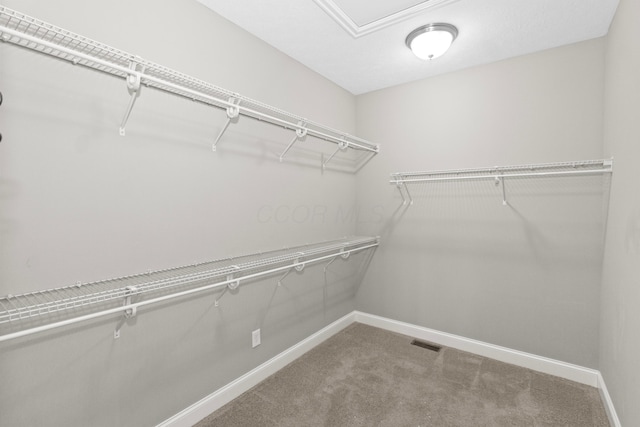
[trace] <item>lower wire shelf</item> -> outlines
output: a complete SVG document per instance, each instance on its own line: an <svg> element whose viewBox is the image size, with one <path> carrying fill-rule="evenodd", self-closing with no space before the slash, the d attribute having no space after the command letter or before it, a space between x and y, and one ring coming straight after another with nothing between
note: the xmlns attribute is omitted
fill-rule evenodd
<svg viewBox="0 0 640 427"><path fill-rule="evenodd" d="M375 248L379 243L379 237L351 237L343 239L273 251L211 261L180 267L89 283L78 283L74 285L15 295L0 296L0 342L112 314L122 313L127 317L135 317L137 308L201 292L219 289L236 289L241 282L292 270L302 271L307 265L340 257L346 259L353 253Z"/></svg>

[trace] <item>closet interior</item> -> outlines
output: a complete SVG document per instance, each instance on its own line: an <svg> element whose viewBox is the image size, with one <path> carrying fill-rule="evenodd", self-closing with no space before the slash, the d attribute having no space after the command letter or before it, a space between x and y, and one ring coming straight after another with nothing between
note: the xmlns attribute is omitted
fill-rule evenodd
<svg viewBox="0 0 640 427"><path fill-rule="evenodd" d="M640 8L629 0L620 0L608 33L473 66L458 66L453 51L444 55L445 71L416 78L362 92L347 90L297 57L276 48L279 34L271 40L238 27L215 0L92 4L74 0L48 2L6 0L0 7L0 367L5 385L0 392L0 425L186 426L210 419L215 426L216 412L232 401L241 414L243 399L268 401L280 391L266 391L271 375L312 366L332 376L342 371L351 388L356 375L335 367L352 359L344 339L375 353L375 342L395 343L404 334L432 353L427 358L445 378L448 366L475 372L473 387L493 387L483 358L516 366L532 378L544 374L574 382L600 400L610 426L634 425L640 414L633 403L640 393L632 368L640 351L637 287L638 229L637 167L637 93L628 89L639 84L640 58L634 52ZM356 51L369 52L357 41L372 36L336 15L333 2L313 1L324 19L336 19L349 27ZM426 6L419 2L383 19L381 29L414 19ZM451 31L451 47L474 36L462 23ZM399 353L385 382L413 363ZM316 379L314 393L325 393L336 385ZM374 327L402 335L383 338ZM463 7L455 2L442 2L441 9ZM389 347L382 358L390 361L397 352ZM438 23L415 34L441 30ZM358 425L344 418L337 425Z"/></svg>

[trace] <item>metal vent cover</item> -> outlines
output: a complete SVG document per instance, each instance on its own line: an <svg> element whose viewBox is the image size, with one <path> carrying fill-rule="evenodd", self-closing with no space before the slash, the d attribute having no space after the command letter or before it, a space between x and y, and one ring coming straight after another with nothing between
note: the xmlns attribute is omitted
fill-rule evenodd
<svg viewBox="0 0 640 427"><path fill-rule="evenodd" d="M417 346L423 348L436 352L439 352L442 348L442 347L436 344L416 339L411 340L411 345Z"/></svg>

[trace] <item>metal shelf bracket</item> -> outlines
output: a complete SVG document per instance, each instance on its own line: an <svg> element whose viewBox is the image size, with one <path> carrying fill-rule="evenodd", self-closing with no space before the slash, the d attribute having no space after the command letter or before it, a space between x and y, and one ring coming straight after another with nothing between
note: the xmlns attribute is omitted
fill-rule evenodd
<svg viewBox="0 0 640 427"><path fill-rule="evenodd" d="M233 97L231 97L228 102L232 104L226 108L226 112L227 118L221 130L215 140L212 146L212 151L216 152L217 144L227 129L230 123L235 119L239 117L240 110L239 105L241 101Z"/></svg>
<svg viewBox="0 0 640 427"><path fill-rule="evenodd" d="M505 181L504 176L495 176L495 186L501 186L502 188L502 198L503 198L502 202L503 206L508 206L508 203L506 199L506 194Z"/></svg>
<svg viewBox="0 0 640 427"><path fill-rule="evenodd" d="M137 306L132 306L132 298L138 294L138 289L134 286L129 286L125 288L125 300L123 306L128 308L125 308L123 317L120 319L114 332L114 339L118 339L120 337L121 327L125 324L126 320L134 318L137 314ZM79 288L80 283L76 284Z"/></svg>
<svg viewBox="0 0 640 427"><path fill-rule="evenodd" d="M300 261L300 258L305 256L304 252L299 252L300 257L298 258L296 258L294 265L294 267L296 271L301 272L304 270L305 266L305 262Z"/></svg>
<svg viewBox="0 0 640 427"><path fill-rule="evenodd" d="M278 280L277 282L277 286L280 287L282 286L282 280L283 280L289 275L292 270L293 269L288 269Z"/></svg>
<svg viewBox="0 0 640 427"><path fill-rule="evenodd" d="M238 288L240 284L240 278L236 278L235 275L237 273L231 273L226 276L227 285L219 296L219 297L215 299L214 306L218 307L220 301L227 291L228 290L234 290ZM240 270L240 267L236 265L230 266L236 270Z"/></svg>
<svg viewBox="0 0 640 427"><path fill-rule="evenodd" d="M135 104L136 99L140 96L141 90L141 81L142 83L141 73L144 73L144 66L141 70L137 70L138 65L135 61L131 61L128 68L131 70L126 79L127 89L130 95L130 100L119 129L120 136L125 136L126 131L125 130L129 117Z"/></svg>
<svg viewBox="0 0 640 427"><path fill-rule="evenodd" d="M126 288L128 292L126 298L125 296L125 301L124 305L127 306L131 305L132 301L132 297L136 295L137 293L137 288L134 286L130 286ZM137 307L133 307L131 308L127 308L124 312L124 316L128 319L135 317L137 313Z"/></svg>
<svg viewBox="0 0 640 427"><path fill-rule="evenodd" d="M349 146L349 144L346 140L346 136L345 138L344 136L338 144L338 146L336 149L328 158L322 165L322 169L324 170L329 162L338 152L342 150L342 151L346 150Z"/></svg>
<svg viewBox="0 0 640 427"><path fill-rule="evenodd" d="M337 257L333 257L324 267L324 271L325 277L329 266L337 259Z"/></svg>
<svg viewBox="0 0 640 427"><path fill-rule="evenodd" d="M396 181L396 186L401 195L403 202L402 204L405 205L409 202L409 205L413 205L413 199L408 189L408 188L404 182L398 181L397 183ZM406 192L407 196L408 197L405 197L404 192ZM404 187L404 191L403 193L403 189Z"/></svg>
<svg viewBox="0 0 640 427"><path fill-rule="evenodd" d="M290 149L297 140L301 140L307 135L308 131L309 130L305 127L306 123L302 121L299 121L297 125L296 132L294 133L296 133L294 137L282 153L279 158L281 163L283 160L285 155Z"/></svg>

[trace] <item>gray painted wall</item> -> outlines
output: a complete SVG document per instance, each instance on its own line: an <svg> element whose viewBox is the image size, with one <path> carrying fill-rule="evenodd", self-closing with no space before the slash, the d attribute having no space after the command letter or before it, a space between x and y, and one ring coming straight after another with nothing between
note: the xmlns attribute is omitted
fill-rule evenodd
<svg viewBox="0 0 640 427"><path fill-rule="evenodd" d="M640 54L638 47L640 36L640 5L637 1L621 0L607 39L604 130L605 155L615 157L615 172L613 177L604 262L602 292L600 356L600 368L623 426L640 426L640 370L638 366L640 355L640 196L639 190L640 172L637 163L640 158Z"/></svg>
<svg viewBox="0 0 640 427"><path fill-rule="evenodd" d="M376 138L385 148L358 176L358 205L365 214L357 226L360 233L382 235L382 242L357 294L356 309L479 340L594 368L598 362L599 300L606 182L602 177L534 179L507 182L508 207L502 206L500 189L491 182L426 184L411 187L416 204L402 208L399 192L388 181L390 172L451 169L602 158L603 71L604 39L598 39L419 81L359 96L357 100L357 133L365 138Z"/></svg>
<svg viewBox="0 0 640 427"><path fill-rule="evenodd" d="M310 140L293 149L287 161L279 164L277 155L291 139L292 132L244 119L229 129L215 154L210 147L225 119L225 113L143 88L123 139L117 129L129 98L123 81L0 43L0 88L4 95L0 118L3 141L0 147L0 294L23 292L116 277L203 261L342 237L355 233L354 203L356 182L354 174L320 171L320 153L332 152L334 145ZM123 328L120 340L112 339L118 316L0 344L0 425L147 426L159 423L354 309L355 279L352 275L362 255L332 264L326 285L320 264L291 275L276 290L276 277L243 286L237 295L226 295L216 309L213 294L142 310L136 320ZM86 2L79 0L6 0L3 4L60 26L327 125L353 133L355 126L355 97L191 0ZM262 328L262 346L251 349L251 330Z"/></svg>

